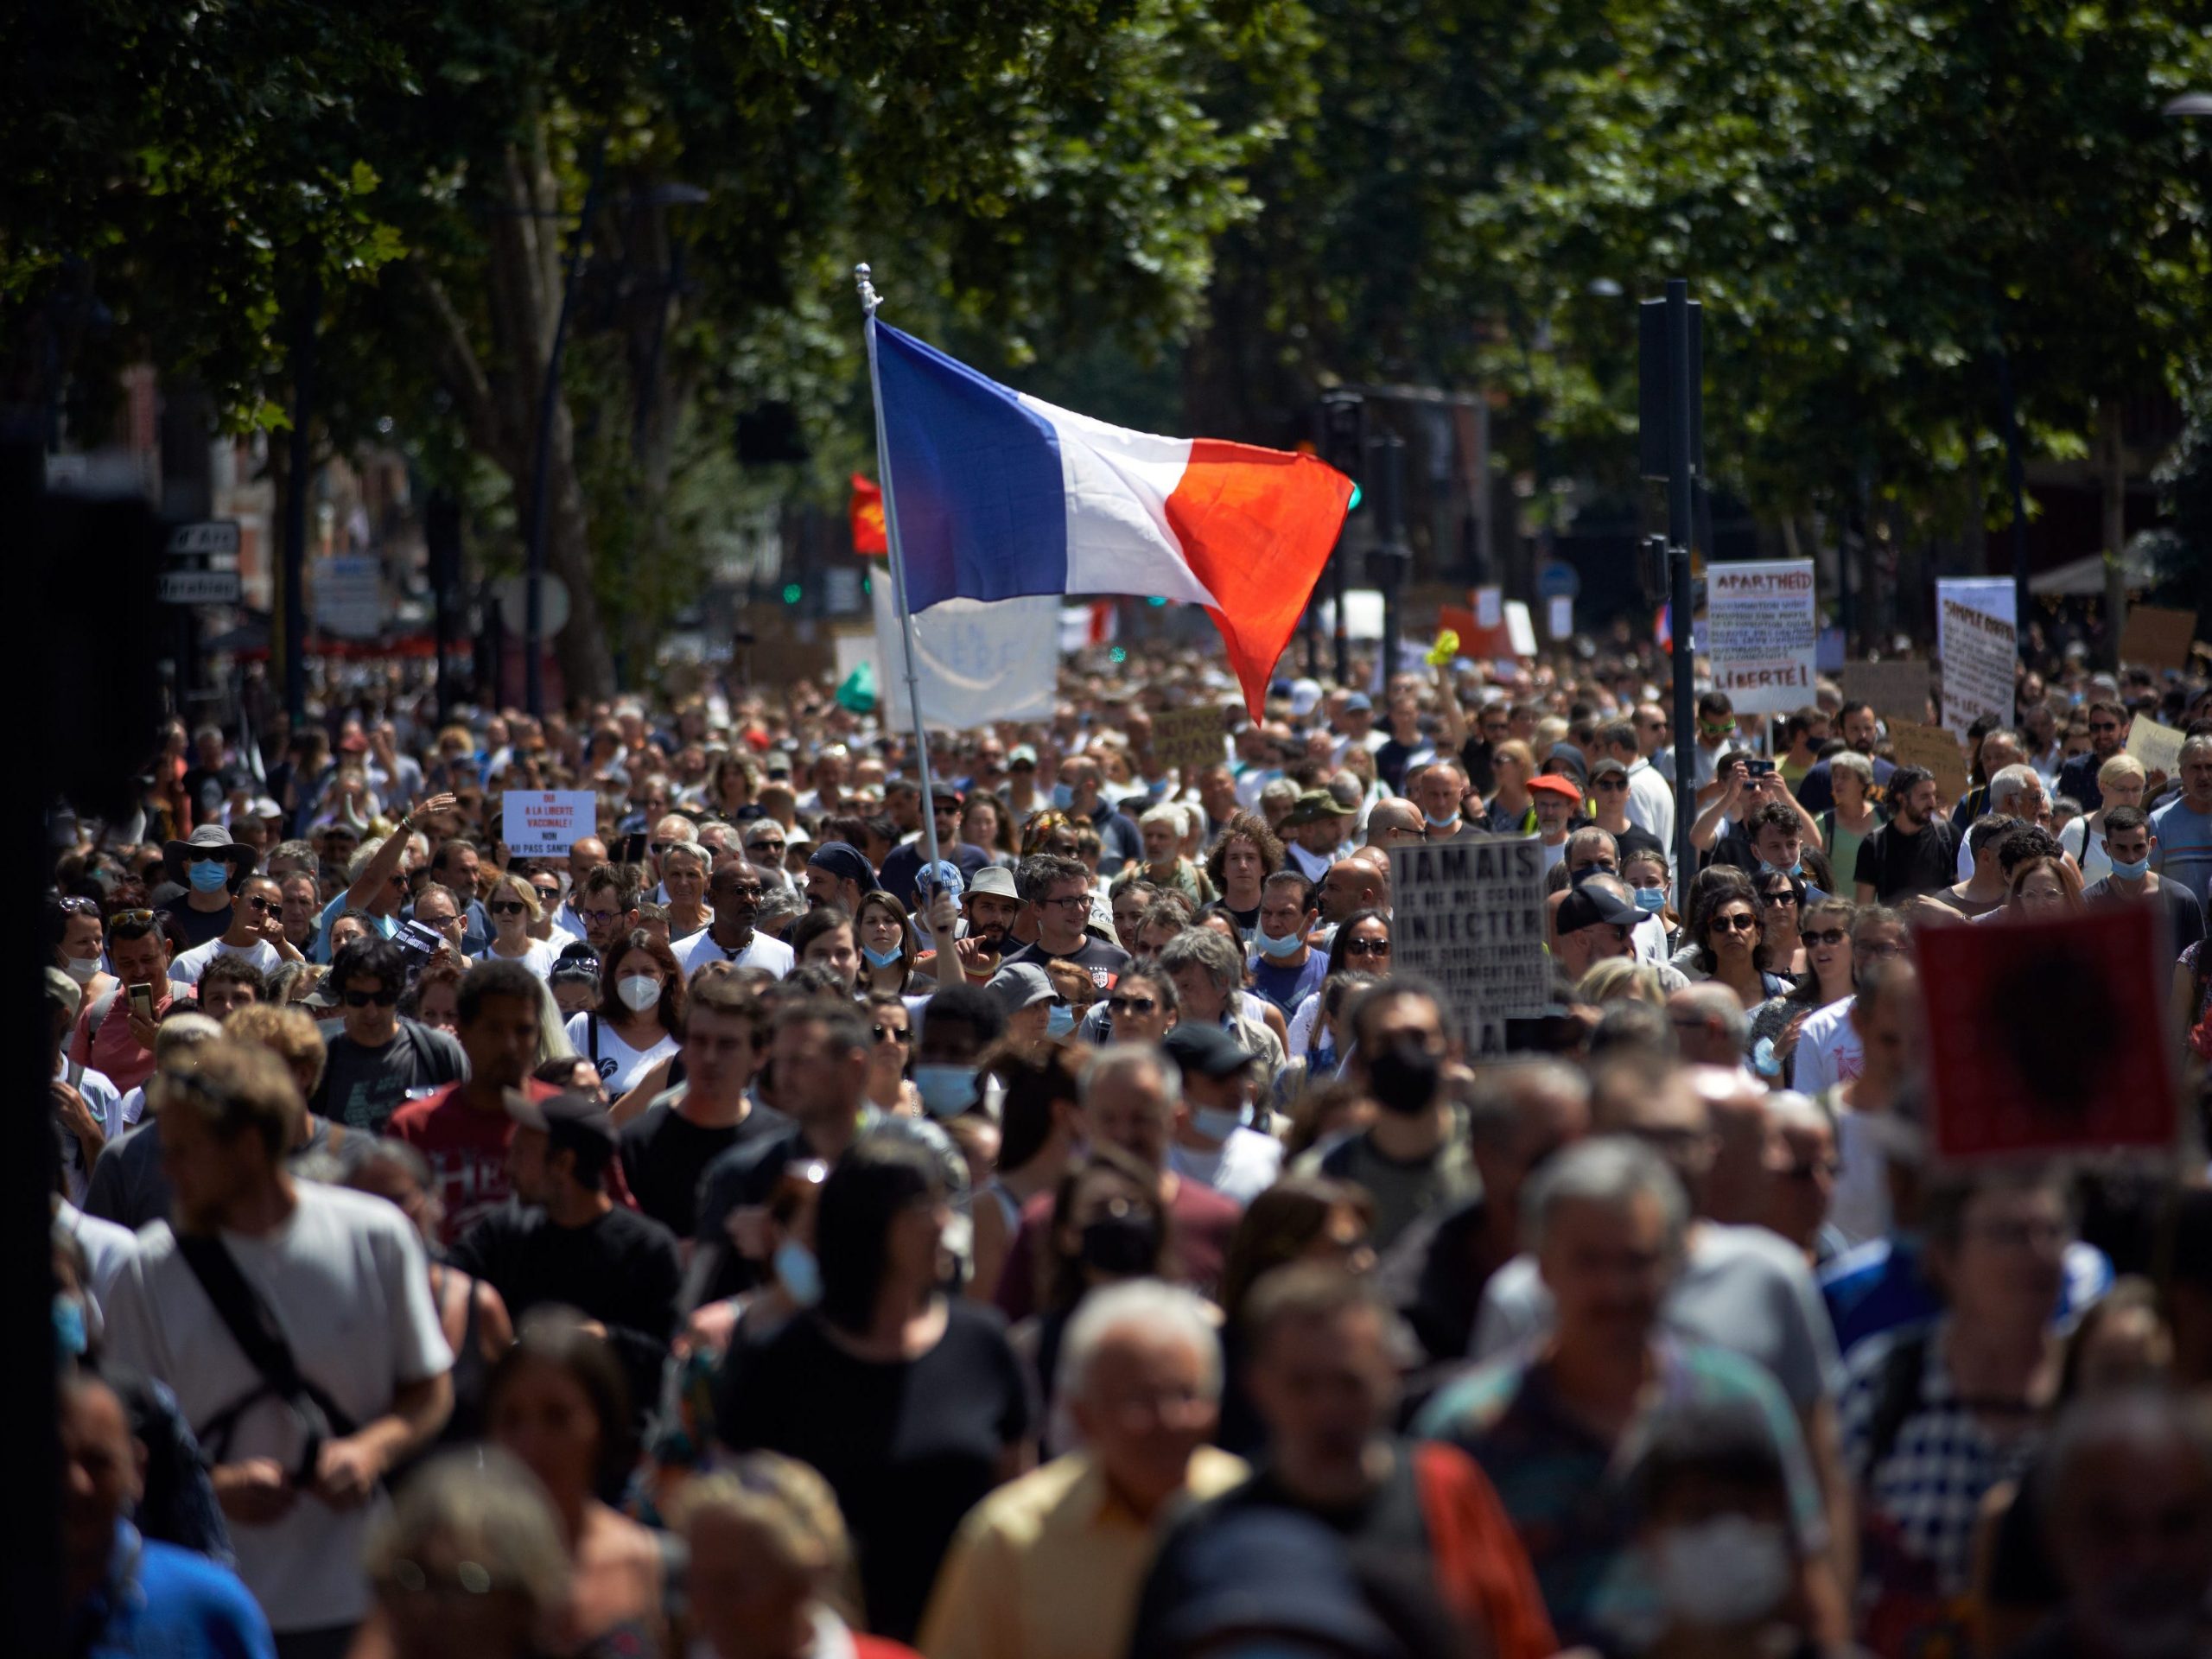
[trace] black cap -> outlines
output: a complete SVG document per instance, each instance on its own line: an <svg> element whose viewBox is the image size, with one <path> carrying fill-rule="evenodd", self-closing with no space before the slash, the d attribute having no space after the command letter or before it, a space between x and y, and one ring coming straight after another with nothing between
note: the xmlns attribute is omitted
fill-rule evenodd
<svg viewBox="0 0 2212 1659"><path fill-rule="evenodd" d="M1215 1080L1230 1077L1249 1065L1257 1058L1227 1033L1214 1026L1195 1023L1181 1023L1172 1028L1161 1040L1161 1047L1185 1076L1195 1073Z"/></svg>
<svg viewBox="0 0 2212 1659"><path fill-rule="evenodd" d="M565 1091L541 1100L533 1100L519 1091L509 1091L505 1103L509 1116L517 1123L545 1133L553 1147L573 1149L604 1159L612 1155L618 1144L618 1135L606 1105L579 1091Z"/></svg>
<svg viewBox="0 0 2212 1659"><path fill-rule="evenodd" d="M1606 888L1590 884L1573 888L1560 907L1555 921L1555 932L1563 934L1577 931L1587 926L1602 924L1632 927L1643 922L1645 912Z"/></svg>

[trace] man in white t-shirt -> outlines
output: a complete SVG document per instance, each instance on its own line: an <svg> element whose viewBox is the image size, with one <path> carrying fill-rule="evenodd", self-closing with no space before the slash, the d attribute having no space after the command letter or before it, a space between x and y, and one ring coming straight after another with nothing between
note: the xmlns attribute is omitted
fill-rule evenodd
<svg viewBox="0 0 2212 1659"><path fill-rule="evenodd" d="M141 1230L138 1254L117 1279L105 1311L111 1355L168 1384L195 1432L233 1537L239 1573L261 1605L288 1659L343 1655L371 1605L362 1551L390 1471L437 1433L452 1410L451 1355L431 1299L423 1250L411 1224L384 1199L291 1179L285 1163L303 1108L290 1072L270 1051L219 1040L195 1047L163 1073L163 1157L184 1241L162 1220ZM302 1383L290 1399L276 1392L243 1349L206 1287L232 1274L274 1319Z"/></svg>
<svg viewBox="0 0 2212 1659"><path fill-rule="evenodd" d="M1258 1058L1218 1027L1196 1023L1170 1028L1160 1046L1181 1072L1182 1091L1168 1152L1168 1167L1179 1177L1202 1185L1243 1206L1272 1185L1281 1173L1284 1146L1276 1138L1243 1126L1251 1090L1251 1069Z"/></svg>
<svg viewBox="0 0 2212 1659"><path fill-rule="evenodd" d="M722 864L709 880L707 897L715 916L709 925L675 945L672 950L687 981L701 964L724 960L740 967L761 967L780 979L789 973L796 959L791 946L756 931L754 924L766 892L766 877L749 860L734 860Z"/></svg>
<svg viewBox="0 0 2212 1659"><path fill-rule="evenodd" d="M248 876L234 897L230 924L223 933L200 945L178 954L170 963L169 977L173 983L195 987L208 964L221 956L243 957L264 976L273 972L285 959L274 941L284 938L281 887L268 876Z"/></svg>

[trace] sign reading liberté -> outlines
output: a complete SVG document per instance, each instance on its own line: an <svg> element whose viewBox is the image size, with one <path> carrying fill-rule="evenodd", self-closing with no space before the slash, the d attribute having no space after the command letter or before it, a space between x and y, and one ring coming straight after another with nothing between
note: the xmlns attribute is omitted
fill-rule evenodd
<svg viewBox="0 0 2212 1659"><path fill-rule="evenodd" d="M501 838L512 857L568 857L575 842L597 834L595 795L590 791L509 791L503 792Z"/></svg>
<svg viewBox="0 0 2212 1659"><path fill-rule="evenodd" d="M1818 636L1817 588L1812 560L1713 563L1707 569L1708 647L1715 690L1726 693L1738 713L1789 713L1813 702Z"/></svg>
<svg viewBox="0 0 2212 1659"><path fill-rule="evenodd" d="M1551 999L1550 970L1545 947L1546 872L1542 848L1537 838L1464 836L1450 842L1391 849L1393 964L1397 972L1424 976L1440 989L1450 1017L1471 1051L1484 1049L1483 1028L1498 1027L1505 1019L1538 1016Z"/></svg>
<svg viewBox="0 0 2212 1659"><path fill-rule="evenodd" d="M1975 721L1986 715L2009 728L2015 719L2017 645L2016 590L2011 580L1986 578L1958 578L1938 580L1938 647L1942 665L1942 724L1962 738Z"/></svg>

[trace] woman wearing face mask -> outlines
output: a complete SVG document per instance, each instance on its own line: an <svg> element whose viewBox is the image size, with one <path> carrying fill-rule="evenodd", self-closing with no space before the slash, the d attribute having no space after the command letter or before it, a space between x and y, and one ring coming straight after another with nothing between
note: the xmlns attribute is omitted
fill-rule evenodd
<svg viewBox="0 0 2212 1659"><path fill-rule="evenodd" d="M816 1249L816 1216L830 1165L821 1160L799 1160L786 1164L765 1208L767 1255L764 1281L735 1295L704 1302L693 1313L673 1346L647 1452L642 1518L652 1521L672 1512L679 1487L711 1465L715 1442L714 1380L732 1343L764 1341L821 1299L821 1276Z"/></svg>
<svg viewBox="0 0 2212 1659"><path fill-rule="evenodd" d="M1621 858L1620 878L1631 887L1638 908L1649 918L1656 918L1662 934L1655 959L1664 962L1680 947L1681 919L1673 908L1667 860L1663 855L1645 849L1629 852ZM1639 942L1651 931L1649 921L1637 933Z"/></svg>
<svg viewBox="0 0 2212 1659"><path fill-rule="evenodd" d="M786 941L793 949L797 967L821 967L840 982L844 995L855 995L863 965L852 918L836 905L823 905L808 911L790 931Z"/></svg>
<svg viewBox="0 0 2212 1659"><path fill-rule="evenodd" d="M1049 1232L1050 1249L1040 1257L1039 1311L1014 1331L1015 1351L1031 1363L1045 1412L1045 1449L1048 1454L1066 1449L1052 1416L1060 1344L1068 1323L1090 1290L1134 1279L1168 1277L1166 1222L1157 1173L1117 1147L1101 1145L1063 1176L1056 1190Z"/></svg>
<svg viewBox="0 0 2212 1659"><path fill-rule="evenodd" d="M87 1004L105 990L112 977L103 973L104 928L99 903L89 898L71 896L57 899L48 907L47 928L51 951L50 961L83 990L83 1001Z"/></svg>
<svg viewBox="0 0 2212 1659"><path fill-rule="evenodd" d="M1752 1013L1751 1026L1751 1059L1761 1076L1778 1086L1788 1086L1794 1066L1794 1052L1802 1024L1809 1014L1853 994L1856 983L1850 931L1857 907L1847 900L1832 898L1808 906L1798 925L1804 965L1789 990L1768 1000Z"/></svg>
<svg viewBox="0 0 2212 1659"><path fill-rule="evenodd" d="M732 1344L715 1389L717 1435L729 1451L775 1450L814 1465L830 1484L855 1538L868 1624L879 1635L911 1640L945 1552L962 1519L988 1491L1028 1465L1031 1425L1027 1382L995 1314L944 1294L945 1230L953 1217L945 1167L936 1156L898 1134L866 1134L838 1160L823 1185L815 1228L823 1292L817 1305L762 1341Z"/></svg>
<svg viewBox="0 0 2212 1659"><path fill-rule="evenodd" d="M1812 1659L1819 1651L1797 1568L1799 1549L1791 1516L1789 1481L1770 1432L1737 1406L1681 1405L1661 1408L1630 1488L1640 1524L1633 1570L1649 1594L1656 1635L1641 1651L1649 1659Z"/></svg>
<svg viewBox="0 0 2212 1659"><path fill-rule="evenodd" d="M912 1052L912 1016L903 999L896 994L877 991L866 995L863 1007L871 1027L873 1040L865 1095L867 1102L885 1111L912 1117L924 1116L922 1098L907 1076Z"/></svg>
<svg viewBox="0 0 2212 1659"><path fill-rule="evenodd" d="M1321 1080L1332 1077L1341 1057L1335 1052L1333 1037L1322 1015L1324 996L1330 981L1342 975L1355 974L1375 979L1389 976L1391 957L1389 921L1379 910L1363 907L1338 927L1329 950L1322 986L1300 1001L1289 1022L1287 1050L1293 1058L1307 1060L1306 1077Z"/></svg>
<svg viewBox="0 0 2212 1659"><path fill-rule="evenodd" d="M564 1028L570 1046L596 1065L611 1098L628 1093L647 1071L679 1052L684 995L683 978L666 943L639 929L607 953L601 971L599 1009L574 1015Z"/></svg>
<svg viewBox="0 0 2212 1659"><path fill-rule="evenodd" d="M863 895L854 917L855 941L865 964L859 988L864 992L923 995L937 988L937 977L917 973L918 944L911 921L897 899L887 892L878 891Z"/></svg>

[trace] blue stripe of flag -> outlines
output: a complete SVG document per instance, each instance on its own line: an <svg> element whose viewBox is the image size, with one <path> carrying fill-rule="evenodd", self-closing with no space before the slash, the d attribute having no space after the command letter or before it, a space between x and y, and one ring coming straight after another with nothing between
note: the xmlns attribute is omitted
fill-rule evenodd
<svg viewBox="0 0 2212 1659"><path fill-rule="evenodd" d="M876 325L879 387L909 606L915 612L956 595L989 601L1067 591L1066 508L1058 435L1049 422L1021 404L1013 392L922 342L879 321Z"/></svg>

